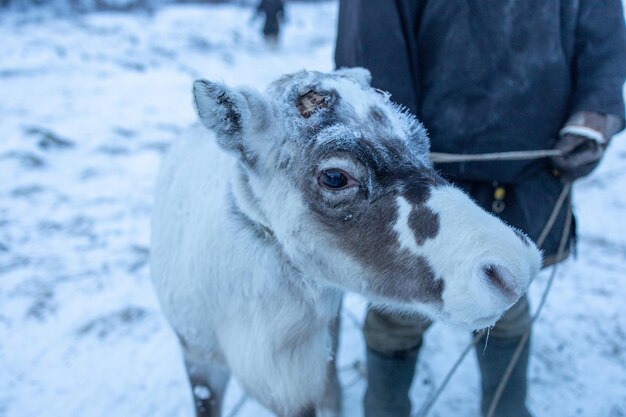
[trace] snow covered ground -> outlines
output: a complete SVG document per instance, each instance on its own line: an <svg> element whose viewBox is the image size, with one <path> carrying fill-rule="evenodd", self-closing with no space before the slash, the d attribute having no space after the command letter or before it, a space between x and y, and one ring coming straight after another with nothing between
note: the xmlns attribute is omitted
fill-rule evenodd
<svg viewBox="0 0 626 417"><path fill-rule="evenodd" d="M336 3L304 4L289 4L288 24L282 44L276 51L266 48L258 35L260 22L250 24L251 10L236 6L168 6L153 14L95 14L63 20L41 13L26 15L6 12L0 16L0 417L63 416L192 416L191 400L176 339L160 314L149 280L149 218L154 177L161 156L178 132L194 120L190 92L191 81L198 77L263 87L277 75L303 68L331 70L335 29ZM575 186L575 208L579 216L579 257L561 265L551 296L534 332L529 403L537 416L626 417L626 220L626 136L620 136L598 172ZM350 294L345 304L340 357L346 416L360 416L364 384L360 372L364 349L359 328L365 305L361 298ZM469 339L467 334L438 324L429 331L412 392L416 411L439 382ZM478 416L478 377L475 360L470 354L436 406L431 416ZM235 411L242 394L235 382L231 383L225 409L240 417L262 417L271 415L250 399ZM549 275L545 271L529 290L536 305Z"/></svg>

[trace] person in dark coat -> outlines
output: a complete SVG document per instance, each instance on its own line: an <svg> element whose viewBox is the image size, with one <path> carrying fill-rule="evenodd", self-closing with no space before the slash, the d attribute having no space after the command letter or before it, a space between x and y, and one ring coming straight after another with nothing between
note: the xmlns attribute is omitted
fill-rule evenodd
<svg viewBox="0 0 626 417"><path fill-rule="evenodd" d="M622 88L626 77L626 33L621 0L534 0L520 1L448 0L341 0L335 58L337 67L363 66L371 71L373 86L391 93L393 100L405 106L422 121L430 134L432 151L465 154L531 150L561 149L566 155L549 159L497 162L469 162L437 165L440 172L451 181L466 190L480 205L537 240L566 182L588 174L597 166L612 136L624 128L624 105ZM364 402L366 417L408 417L411 405L408 394L424 332L431 323L426 319L404 317L369 309L364 326L364 334L367 346L368 387ZM477 345L482 382L481 412L487 413L498 385L514 351L531 325L528 300L524 297L491 329L488 346L483 339ZM525 404L529 347L526 343L493 416L526 417L531 416ZM575 236L575 227L569 235L570 242L561 257L557 259L557 250L571 209L565 204L543 245L545 267L567 258Z"/></svg>
<svg viewBox="0 0 626 417"><path fill-rule="evenodd" d="M280 24L284 18L284 5L282 0L261 0L257 8L257 14L265 14L265 21L263 29L263 34L267 43L276 43L278 40L278 36L280 29Z"/></svg>

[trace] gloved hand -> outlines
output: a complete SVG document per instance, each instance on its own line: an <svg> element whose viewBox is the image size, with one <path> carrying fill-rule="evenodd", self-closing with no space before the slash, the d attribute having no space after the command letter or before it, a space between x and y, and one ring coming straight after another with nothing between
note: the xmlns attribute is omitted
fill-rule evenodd
<svg viewBox="0 0 626 417"><path fill-rule="evenodd" d="M565 155L551 158L552 165L563 179L567 181L572 181L589 174L597 167L611 138L623 128L624 120L614 115L608 115L592 112L578 112L571 117L560 132L560 136L555 145L555 149L563 151Z"/></svg>

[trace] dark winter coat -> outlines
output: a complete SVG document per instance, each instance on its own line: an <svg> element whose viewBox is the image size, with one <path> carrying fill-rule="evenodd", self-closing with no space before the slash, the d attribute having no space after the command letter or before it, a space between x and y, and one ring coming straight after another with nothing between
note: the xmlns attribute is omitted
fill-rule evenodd
<svg viewBox="0 0 626 417"><path fill-rule="evenodd" d="M393 100L407 106L424 124L430 133L432 152L473 153L550 149L568 117L577 111L591 111L624 116L624 105L622 88L626 75L626 35L621 0L341 0L336 56L336 66L364 66L372 72L374 86L390 92ZM505 209L500 215L505 221L524 230L534 239L538 237L561 190L561 183L552 174L547 160L534 161L441 164L437 168L448 178L469 189L474 197L487 209L491 209L494 180L506 187ZM563 210L553 233L543 245L548 258L556 253L565 214Z"/></svg>

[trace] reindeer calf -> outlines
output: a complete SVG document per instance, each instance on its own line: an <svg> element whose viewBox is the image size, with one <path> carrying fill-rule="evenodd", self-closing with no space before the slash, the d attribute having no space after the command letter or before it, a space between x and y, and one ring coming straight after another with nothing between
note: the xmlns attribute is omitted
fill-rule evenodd
<svg viewBox="0 0 626 417"><path fill-rule="evenodd" d="M338 313L342 291L355 291L383 308L427 316L473 329L489 326L523 294L540 265L540 253L527 238L476 206L467 196L437 175L429 161L429 141L420 123L391 102L388 95L369 87L370 74L362 68L324 73L304 71L277 79L264 93L201 80L194 83L195 105L202 125L193 127L175 144L164 163L158 181L152 228L152 277L164 313L180 338L199 416L219 416L224 388L231 372L252 396L281 417L339 416L341 412L330 330Z"/></svg>

